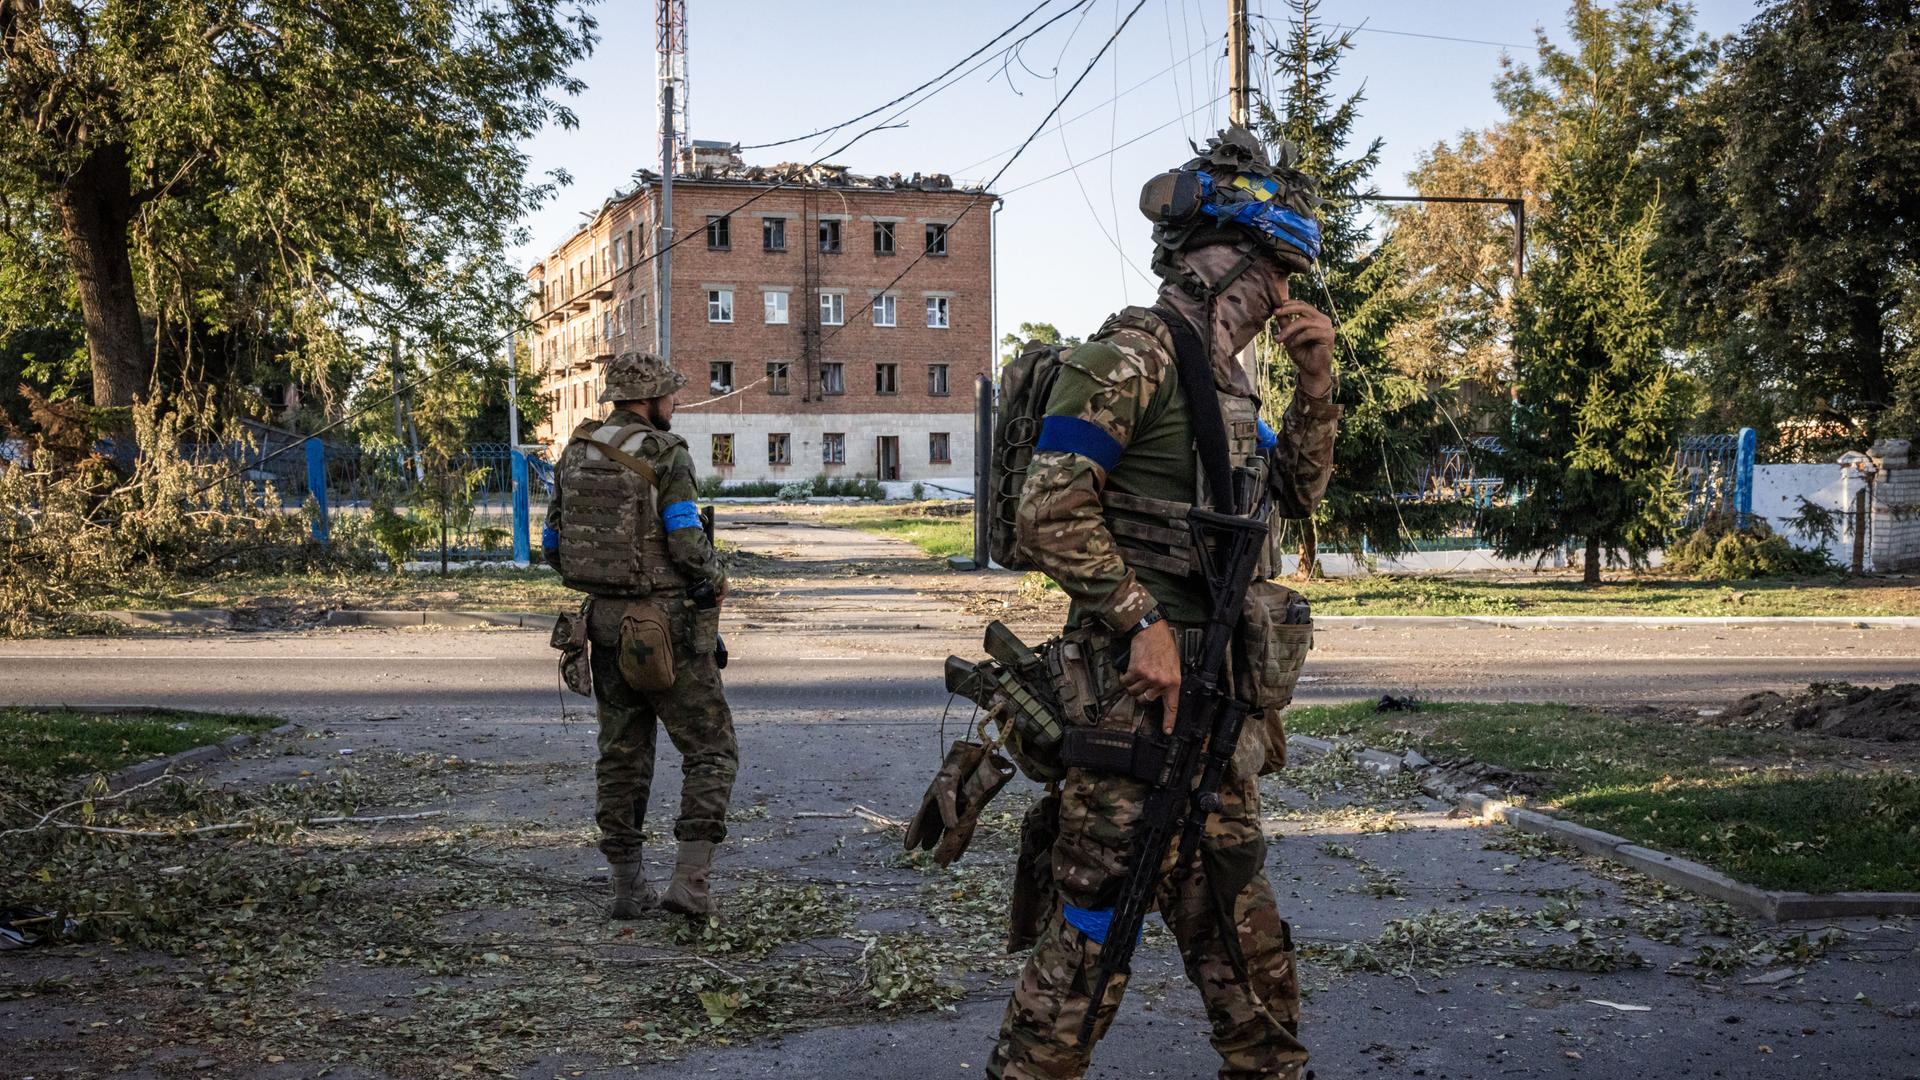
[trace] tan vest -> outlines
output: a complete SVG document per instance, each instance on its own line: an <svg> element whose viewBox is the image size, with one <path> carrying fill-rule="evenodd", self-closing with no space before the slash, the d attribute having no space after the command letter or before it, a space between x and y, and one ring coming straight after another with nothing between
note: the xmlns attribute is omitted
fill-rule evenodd
<svg viewBox="0 0 1920 1080"><path fill-rule="evenodd" d="M644 597L661 590L686 589L687 583L670 559L658 499L658 477L652 474L646 440L677 438L640 424L621 426L591 419L575 428L555 470L562 497L559 561L564 584L600 597ZM600 449L609 444L646 465L646 471L635 470Z"/></svg>

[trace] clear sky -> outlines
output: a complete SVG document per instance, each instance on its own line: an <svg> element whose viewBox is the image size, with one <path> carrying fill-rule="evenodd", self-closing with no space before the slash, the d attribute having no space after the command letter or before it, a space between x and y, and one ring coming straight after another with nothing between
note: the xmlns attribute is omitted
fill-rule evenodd
<svg viewBox="0 0 1920 1080"><path fill-rule="evenodd" d="M1006 199L998 224L999 333L1026 321L1052 321L1068 334L1085 335L1118 307L1150 298L1148 227L1135 205L1142 181L1191 157L1188 145L1225 123L1225 0L1149 0L1051 124L994 186ZM688 0L692 137L752 144L802 135L863 113L931 78L1013 24L1039 0ZM1362 26L1343 66L1343 82L1367 95L1357 136L1383 138L1382 192L1404 191L1404 175L1433 143L1501 118L1490 89L1504 52L1527 61L1537 26L1563 41L1566 5L1558 0L1324 0L1315 17L1328 25ZM988 180L1084 69L1134 0L1097 0L1034 38L1012 63L990 62L897 119L907 127L870 134L833 159L861 173L947 173L966 183ZM609 0L592 9L600 23L597 51L574 72L588 85L572 102L580 126L543 133L526 145L535 174L564 169L574 181L525 222L532 234L518 261L531 263L560 241L639 167L658 168L652 0ZM830 137L744 154L750 163L810 162L892 112ZM1716 36L1737 30L1759 8L1755 0L1697 0L1699 29ZM1291 8L1281 0L1249 0L1256 39L1282 33ZM1021 32L1071 5L1055 0ZM1256 57L1256 88L1264 87L1269 66Z"/></svg>

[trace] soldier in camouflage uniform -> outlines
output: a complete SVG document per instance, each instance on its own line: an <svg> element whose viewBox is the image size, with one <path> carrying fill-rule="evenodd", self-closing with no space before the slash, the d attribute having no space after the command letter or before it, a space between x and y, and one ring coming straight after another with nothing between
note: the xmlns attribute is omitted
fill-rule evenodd
<svg viewBox="0 0 1920 1080"><path fill-rule="evenodd" d="M599 401L615 406L604 420L587 420L574 431L556 469L556 489L543 529L543 552L570 586L589 593L587 623L592 679L599 720L596 818L614 886L614 918L630 919L657 905L682 914L709 915L708 875L715 846L723 840L738 756L732 720L716 662L719 604L728 589L725 572L699 517L692 461L684 439L670 432L674 396L686 379L659 357L629 352L610 362ZM657 723L662 723L683 760L681 809L673 831L679 843L674 873L664 899L655 894L641 867L642 831L654 768ZM664 614L672 647L672 686L644 692L629 684L620 667L623 623L644 604Z"/></svg>
<svg viewBox="0 0 1920 1080"><path fill-rule="evenodd" d="M1177 550L1178 532L1163 527L1200 496L1192 423L1175 370L1175 344L1165 317L1183 320L1207 349L1236 460L1262 456L1275 519L1308 517L1328 485L1339 406L1332 403L1332 326L1324 314L1288 295L1288 270L1305 270L1318 250L1310 182L1289 170L1291 154L1276 170L1251 134L1234 127L1184 169L1207 174L1209 194L1247 176L1251 202L1217 200L1195 226L1157 222L1155 269L1165 282L1154 312L1132 307L1113 317L1087 344L1068 351L1050 397L1020 503L1017 534L1024 550L1072 599L1068 631L1090 634L1088 654L1126 649L1125 671L1092 671L1099 728L1137 731L1158 719L1170 733L1180 688L1182 630L1203 621L1206 589ZM1274 767L1284 748L1264 746L1250 734L1242 738L1232 776L1221 783L1223 809L1209 819L1196 866L1177 869L1178 847L1170 849L1156 902L1205 1001L1223 1080L1304 1077L1307 1052L1297 1036L1299 997L1289 928L1279 915L1265 873L1257 780L1262 752ZM1129 777L1070 767L1061 786L1057 836L1050 853L1059 900L1014 989L987 1073L995 1078L1066 1078L1083 1076L1092 1051L1078 1040L1095 969L1148 784ZM1298 370L1295 392L1276 432L1259 420L1256 392L1235 355L1275 318L1276 337ZM1105 1034L1127 981L1118 974L1109 983L1094 1036ZM1228 925L1238 940L1240 965L1222 937Z"/></svg>

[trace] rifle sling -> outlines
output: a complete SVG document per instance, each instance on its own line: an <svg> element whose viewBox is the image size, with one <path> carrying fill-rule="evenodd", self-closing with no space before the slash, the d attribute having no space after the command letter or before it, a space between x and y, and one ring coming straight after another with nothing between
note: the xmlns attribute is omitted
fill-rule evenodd
<svg viewBox="0 0 1920 1080"><path fill-rule="evenodd" d="M1207 490L1207 500L1217 513L1238 514L1226 426L1207 350L1185 318L1156 306L1150 309L1166 326L1175 346L1177 376L1185 399Z"/></svg>

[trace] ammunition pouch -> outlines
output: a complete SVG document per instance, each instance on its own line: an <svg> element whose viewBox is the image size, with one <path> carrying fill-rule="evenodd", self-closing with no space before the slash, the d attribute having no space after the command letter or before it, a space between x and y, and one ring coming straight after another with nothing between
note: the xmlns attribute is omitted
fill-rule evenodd
<svg viewBox="0 0 1920 1080"><path fill-rule="evenodd" d="M1192 533L1187 521L1190 504L1154 499L1108 491L1102 497L1104 522L1115 541L1123 562L1129 566L1155 570L1183 577L1199 573L1199 567L1192 548Z"/></svg>
<svg viewBox="0 0 1920 1080"><path fill-rule="evenodd" d="M635 602L628 606L620 624L618 651L618 666L623 678L633 689L643 692L658 692L671 688L675 681L675 661L671 630L666 614L653 604Z"/></svg>
<svg viewBox="0 0 1920 1080"><path fill-rule="evenodd" d="M574 693L591 697L593 692L590 659L587 650L588 645L586 603L578 612L558 614L550 639L550 647L560 651L559 670L565 686Z"/></svg>
<svg viewBox="0 0 1920 1080"><path fill-rule="evenodd" d="M1248 591L1237 646L1239 695L1255 710L1249 720L1261 734L1265 752L1261 774L1278 771L1286 761L1286 735L1282 714L1294 695L1307 652L1312 646L1313 623L1306 598L1282 585L1269 581L1252 583Z"/></svg>

